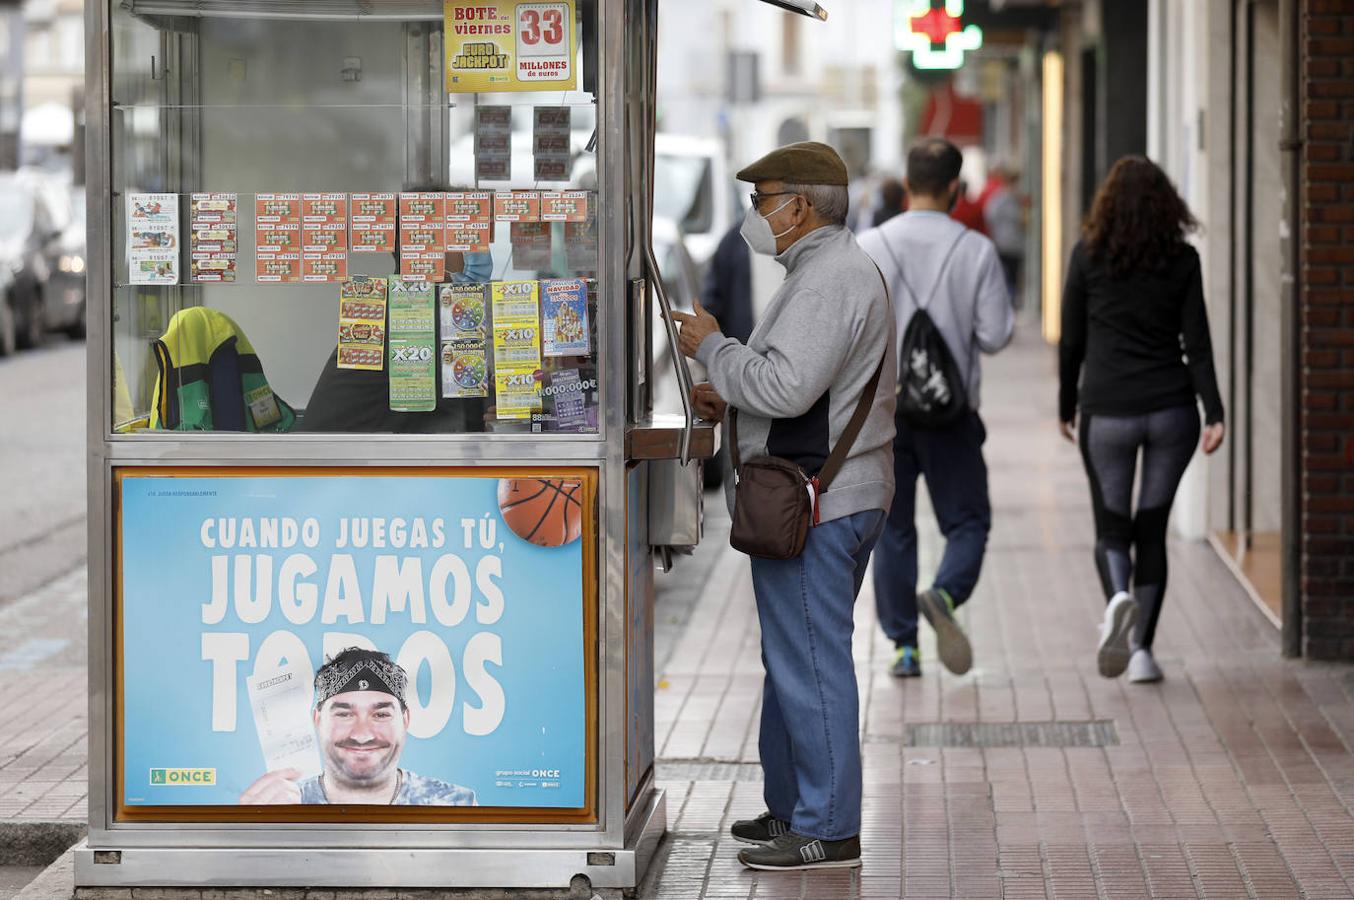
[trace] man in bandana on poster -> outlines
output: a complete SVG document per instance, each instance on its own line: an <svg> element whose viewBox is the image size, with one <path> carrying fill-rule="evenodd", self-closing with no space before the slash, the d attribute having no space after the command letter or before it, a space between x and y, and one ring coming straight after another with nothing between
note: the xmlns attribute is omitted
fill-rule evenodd
<svg viewBox="0 0 1354 900"><path fill-rule="evenodd" d="M409 676L384 652L348 647L324 664L316 674L313 720L325 768L319 775L301 780L301 772L291 768L267 773L245 790L240 799L241 805L306 804L342 804L452 806L477 806L476 794L471 789L407 771L398 765L407 737L410 715L405 699Z"/></svg>

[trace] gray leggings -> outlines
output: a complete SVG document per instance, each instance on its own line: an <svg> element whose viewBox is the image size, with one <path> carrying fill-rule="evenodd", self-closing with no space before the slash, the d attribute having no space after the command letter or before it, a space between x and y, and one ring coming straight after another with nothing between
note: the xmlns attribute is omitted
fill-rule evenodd
<svg viewBox="0 0 1354 900"><path fill-rule="evenodd" d="M1190 404L1132 416L1083 415L1080 425L1080 448L1090 483L1096 531L1096 563L1106 598L1131 588L1141 608L1135 637L1142 647L1151 647L1167 581L1167 525L1176 490L1201 436L1198 409ZM1133 506L1133 487L1141 453L1141 471L1136 510Z"/></svg>

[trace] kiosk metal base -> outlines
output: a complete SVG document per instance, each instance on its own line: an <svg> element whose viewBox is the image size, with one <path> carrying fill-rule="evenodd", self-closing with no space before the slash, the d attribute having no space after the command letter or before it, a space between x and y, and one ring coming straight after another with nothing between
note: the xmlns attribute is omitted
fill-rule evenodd
<svg viewBox="0 0 1354 900"><path fill-rule="evenodd" d="M650 864L666 827L666 796L663 790L654 790L642 809L631 813L632 825L624 848L566 849L465 849L281 848L272 850L252 848L134 848L112 851L81 846L75 850L75 881L78 896L80 888L315 888L364 890L374 888L435 889L443 893L456 889L569 889L576 876L585 876L593 888L630 890L638 886Z"/></svg>

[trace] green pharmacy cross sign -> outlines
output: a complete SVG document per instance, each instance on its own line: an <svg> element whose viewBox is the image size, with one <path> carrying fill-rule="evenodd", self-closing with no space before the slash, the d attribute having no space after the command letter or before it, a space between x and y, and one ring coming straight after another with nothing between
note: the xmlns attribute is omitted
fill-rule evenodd
<svg viewBox="0 0 1354 900"><path fill-rule="evenodd" d="M937 6L933 0L897 0L899 13L896 18L896 43L899 49L911 53L914 66L920 70L957 69L963 65L965 53L982 48L983 32L976 24L963 24L965 0L944 0Z"/></svg>

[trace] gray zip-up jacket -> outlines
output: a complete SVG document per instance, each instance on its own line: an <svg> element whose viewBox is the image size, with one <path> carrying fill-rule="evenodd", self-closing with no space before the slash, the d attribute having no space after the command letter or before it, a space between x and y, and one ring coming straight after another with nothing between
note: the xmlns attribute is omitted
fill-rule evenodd
<svg viewBox="0 0 1354 900"><path fill-rule="evenodd" d="M708 335L696 352L719 396L738 409L739 447L743 460L769 454L794 461L812 476L821 469L851 418L865 386L883 358L883 371L871 411L843 466L819 503L822 522L869 510L889 510L894 492L893 453L896 371L895 320L883 282L876 267L844 226L825 226L812 231L776 258L788 273L746 345L720 334Z"/></svg>

